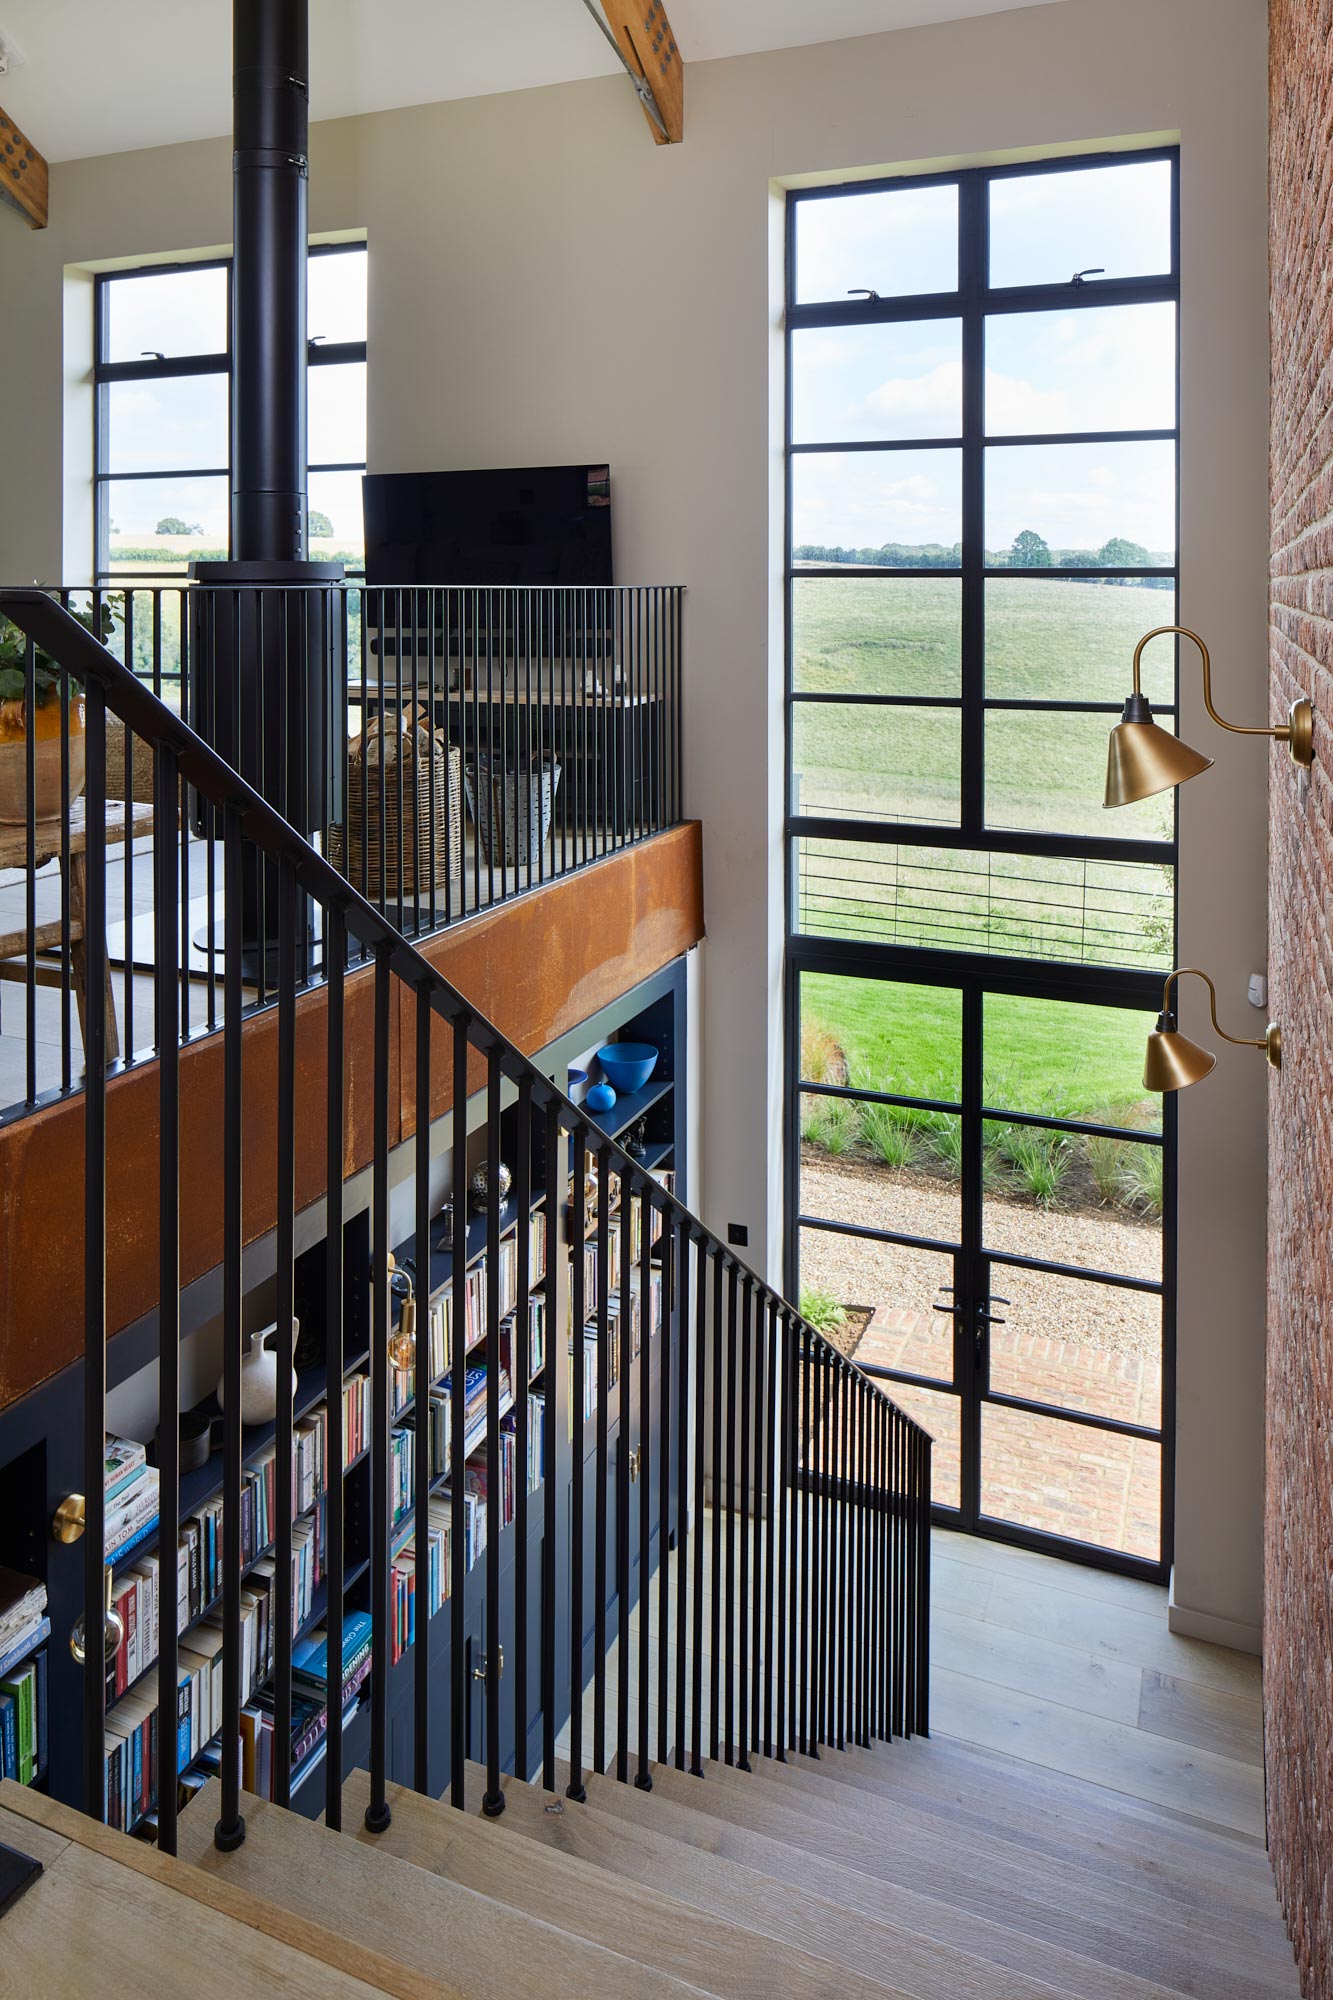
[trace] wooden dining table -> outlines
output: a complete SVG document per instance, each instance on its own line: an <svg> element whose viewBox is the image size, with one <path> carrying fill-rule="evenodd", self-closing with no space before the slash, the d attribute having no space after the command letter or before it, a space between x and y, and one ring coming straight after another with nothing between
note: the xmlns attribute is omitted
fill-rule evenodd
<svg viewBox="0 0 1333 2000"><path fill-rule="evenodd" d="M84 797L71 801L66 825L60 818L37 822L31 855L25 825L0 824L0 871L38 869L54 860L68 869L68 881L62 880L61 897L68 919L68 977L74 991L81 1031L85 1029L87 1001L86 942L87 821ZM30 927L27 923L0 933L0 979L61 988L67 976L63 958L66 936L63 916ZM107 799L104 804L106 845L110 847L153 833L153 805ZM120 1048L109 962L104 953L104 1001L106 1013L106 1050L109 1061L119 1056Z"/></svg>

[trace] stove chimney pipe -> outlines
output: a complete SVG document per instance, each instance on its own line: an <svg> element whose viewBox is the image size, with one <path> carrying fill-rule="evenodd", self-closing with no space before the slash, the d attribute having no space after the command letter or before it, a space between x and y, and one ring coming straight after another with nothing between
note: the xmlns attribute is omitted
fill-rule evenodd
<svg viewBox="0 0 1333 2000"><path fill-rule="evenodd" d="M309 69L307 0L233 0L234 238L232 313L232 559L236 562L294 562L306 556L307 507L306 391L307 369L306 286L308 182Z"/></svg>

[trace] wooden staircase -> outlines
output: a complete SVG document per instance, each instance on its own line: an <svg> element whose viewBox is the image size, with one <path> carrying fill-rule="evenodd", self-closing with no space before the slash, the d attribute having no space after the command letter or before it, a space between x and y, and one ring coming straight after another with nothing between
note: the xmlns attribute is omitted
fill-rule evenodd
<svg viewBox="0 0 1333 2000"><path fill-rule="evenodd" d="M227 1992L354 1991L509 2000L561 1991L593 2000L697 1992L737 2000L1050 2000L1055 1994L1085 2000L1260 2000L1299 1993L1265 1852L1250 1839L1111 1790L940 1737L737 1768L709 1763L702 1778L658 1765L651 1792L588 1774L586 1804L507 1778L503 1816L482 1818L483 1771L469 1767L470 1812L390 1785L392 1825L377 1838L360 1831L370 1786L363 1772L347 1780L342 1834L246 1797L246 1842L229 1856L213 1848L219 1788L208 1786L181 1817L179 1858L174 1861L8 1784L0 1789L0 1838L49 1858L46 1874L2 1920L0 1994L43 1996L86 1990L56 1956L78 1940L91 1952L94 1908L113 1912L140 1957L98 1992L199 1994L198 1952L225 1951L228 1928L249 1932L229 1958ZM94 1901L90 1873L115 1861L140 1879ZM159 1909L172 1890L184 1899L175 1930Z"/></svg>

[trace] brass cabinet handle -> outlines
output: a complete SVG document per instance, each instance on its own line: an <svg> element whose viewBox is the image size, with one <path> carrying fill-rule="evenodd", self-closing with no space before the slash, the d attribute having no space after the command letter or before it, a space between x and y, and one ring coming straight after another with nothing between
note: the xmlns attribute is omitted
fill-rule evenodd
<svg viewBox="0 0 1333 2000"><path fill-rule="evenodd" d="M103 1623L104 1658L109 1662L114 1659L125 1636L124 1622L113 1604L114 1576L109 1565L105 1573L105 1605ZM69 1635L70 1651L77 1664L84 1665L86 1651L84 1618L82 1613L74 1622Z"/></svg>
<svg viewBox="0 0 1333 2000"><path fill-rule="evenodd" d="M483 1655L478 1665L473 1667L473 1678L477 1681L485 1681L488 1677L489 1669L488 1656ZM503 1646L498 1646L497 1651L498 1664L497 1671L497 1679L503 1676L504 1668L504 1657Z"/></svg>
<svg viewBox="0 0 1333 2000"><path fill-rule="evenodd" d="M85 1501L82 1493L71 1493L64 1498L56 1509L51 1526L52 1538L63 1544L73 1544L82 1537L85 1526Z"/></svg>
<svg viewBox="0 0 1333 2000"><path fill-rule="evenodd" d="M631 1483L636 1483L640 1475L641 1463L641 1447L635 1446L630 1448L629 1457L629 1478Z"/></svg>

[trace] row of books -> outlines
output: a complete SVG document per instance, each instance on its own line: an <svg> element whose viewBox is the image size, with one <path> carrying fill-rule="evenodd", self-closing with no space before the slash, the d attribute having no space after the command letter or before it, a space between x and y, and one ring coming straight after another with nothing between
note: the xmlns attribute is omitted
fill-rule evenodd
<svg viewBox="0 0 1333 2000"><path fill-rule="evenodd" d="M156 1808L161 1760L161 1725L153 1680L129 1692L107 1715L104 1739L104 1801L107 1824L128 1832ZM223 1632L219 1618L207 1618L196 1624L179 1648L176 1712L173 1718L178 1772L197 1761L221 1728ZM271 1558L257 1562L241 1586L241 1702L247 1705L272 1671L274 1651L273 1605L275 1568ZM294 1623L309 1616L310 1600L298 1578L299 1551L293 1547ZM297 1589L303 1589L304 1609L297 1612Z"/></svg>
<svg viewBox="0 0 1333 2000"><path fill-rule="evenodd" d="M47 1757L48 1704L47 1699L47 1655L44 1648L29 1656L24 1664L0 1674L0 1776L27 1785L45 1771ZM46 1627L49 1634L49 1621L42 1620Z"/></svg>
<svg viewBox="0 0 1333 2000"><path fill-rule="evenodd" d="M326 1479L327 1405L320 1404L302 1420L293 1439L292 1490L296 1516L292 1529L293 1616L295 1625L308 1616L313 1593L324 1573L326 1524L323 1501ZM158 1659L162 1581L160 1551L152 1551L118 1573L112 1601L121 1618L123 1634L117 1653L107 1667L107 1702L115 1702ZM177 1630L184 1634L220 1596L223 1580L223 1499L217 1494L182 1521L177 1557ZM276 1446L270 1445L242 1472L240 1535L242 1567L272 1576L273 1564L265 1555L276 1535Z"/></svg>
<svg viewBox="0 0 1333 2000"><path fill-rule="evenodd" d="M391 1570L391 1663L396 1665L416 1640L416 1570L417 1542L415 1518L402 1532L394 1549ZM427 1616L434 1616L451 1597L451 1544L452 1502L448 1495L435 1495L429 1501L427 1526L428 1593Z"/></svg>
<svg viewBox="0 0 1333 2000"><path fill-rule="evenodd" d="M49 1636L50 1625L46 1613L47 1598L46 1587L40 1580L23 1573L0 1566L0 1675L8 1673Z"/></svg>
<svg viewBox="0 0 1333 2000"><path fill-rule="evenodd" d="M390 1491L391 1519L395 1526L410 1513L415 1505L416 1454L416 1431L414 1421L393 1430L390 1441ZM428 1430L430 1479L439 1478L449 1467L449 1430L451 1399L446 1391L432 1391L429 1400L429 1419Z"/></svg>

